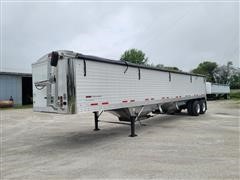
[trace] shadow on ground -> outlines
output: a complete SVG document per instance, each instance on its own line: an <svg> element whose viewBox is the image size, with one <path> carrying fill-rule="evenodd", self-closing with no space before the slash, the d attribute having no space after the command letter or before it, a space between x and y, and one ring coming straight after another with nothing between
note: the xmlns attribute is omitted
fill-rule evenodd
<svg viewBox="0 0 240 180"><path fill-rule="evenodd" d="M46 149L51 147L63 149L72 149L76 148L79 149L89 147L94 147L108 143L110 138L112 143L114 138L117 141L122 140L127 138L133 140L139 137L141 137L144 132L154 127L159 127L159 129L164 128L173 128L177 126L172 124L172 122L177 121L185 116L187 117L187 113L182 113L177 115L159 115L149 118L145 120L141 121L145 126L141 126L137 121L136 124L136 132L138 136L134 138L128 136L130 133L130 126L126 125L116 125L113 127L102 127L100 122L100 131L89 131L85 130L80 132L61 132L54 136L45 136L46 139L48 139L47 143L41 143L37 148L42 148Z"/></svg>

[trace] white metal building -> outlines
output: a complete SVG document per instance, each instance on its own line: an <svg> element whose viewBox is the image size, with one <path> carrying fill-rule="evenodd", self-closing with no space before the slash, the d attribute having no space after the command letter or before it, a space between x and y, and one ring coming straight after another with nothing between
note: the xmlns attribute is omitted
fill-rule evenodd
<svg viewBox="0 0 240 180"><path fill-rule="evenodd" d="M32 75L29 73L25 73L7 72L0 72L0 101L3 100L9 100L12 95L14 101L14 105L31 104L32 100Z"/></svg>

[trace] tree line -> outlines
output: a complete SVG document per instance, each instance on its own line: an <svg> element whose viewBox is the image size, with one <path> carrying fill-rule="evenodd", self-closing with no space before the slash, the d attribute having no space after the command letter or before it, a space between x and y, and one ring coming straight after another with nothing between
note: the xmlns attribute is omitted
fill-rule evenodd
<svg viewBox="0 0 240 180"><path fill-rule="evenodd" d="M229 84L231 89L240 89L240 69L234 67L232 62L230 61L225 65L219 65L215 62L207 61L203 61L205 62L200 63L197 67L190 71L192 73L200 74L205 75L208 82L224 84ZM165 66L162 64L156 64L158 65L150 64L148 62L148 58L144 52L140 50L136 49L130 49L126 51L121 55L120 59L123 61L127 61L132 63L144 65L158 68L176 71L182 71L177 67Z"/></svg>

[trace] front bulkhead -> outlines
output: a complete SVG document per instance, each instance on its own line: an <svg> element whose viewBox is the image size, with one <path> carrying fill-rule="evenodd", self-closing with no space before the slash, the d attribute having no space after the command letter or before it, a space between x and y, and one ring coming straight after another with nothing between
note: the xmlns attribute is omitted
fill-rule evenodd
<svg viewBox="0 0 240 180"><path fill-rule="evenodd" d="M33 107L34 111L48 112L63 113L68 113L72 114L75 113L75 99L74 70L74 62L71 58L67 58L61 55L57 52L53 52L41 58L37 63L32 65L33 87Z"/></svg>

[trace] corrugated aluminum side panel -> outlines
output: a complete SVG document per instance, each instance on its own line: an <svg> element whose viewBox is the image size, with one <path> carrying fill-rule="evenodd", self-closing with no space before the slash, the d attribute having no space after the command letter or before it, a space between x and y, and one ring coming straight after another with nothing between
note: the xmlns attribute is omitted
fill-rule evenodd
<svg viewBox="0 0 240 180"><path fill-rule="evenodd" d="M212 90L211 92L211 89L212 86L210 82L206 82L206 90L207 94L211 94Z"/></svg>
<svg viewBox="0 0 240 180"><path fill-rule="evenodd" d="M212 84L211 89L211 94L226 94L230 93L230 87L227 85L216 84Z"/></svg>
<svg viewBox="0 0 240 180"><path fill-rule="evenodd" d="M76 60L75 62L76 78L76 100L77 112L88 111L113 109L133 106L147 104L154 104L154 102L166 99L173 99L190 98L194 96L204 97L206 92L204 78L202 77L171 73L171 81L169 81L169 73L165 72L146 69L140 69L140 81L139 76L138 68L133 67L129 67L125 73L127 66L90 61L86 61L86 76L84 76L84 65L82 60Z"/></svg>

